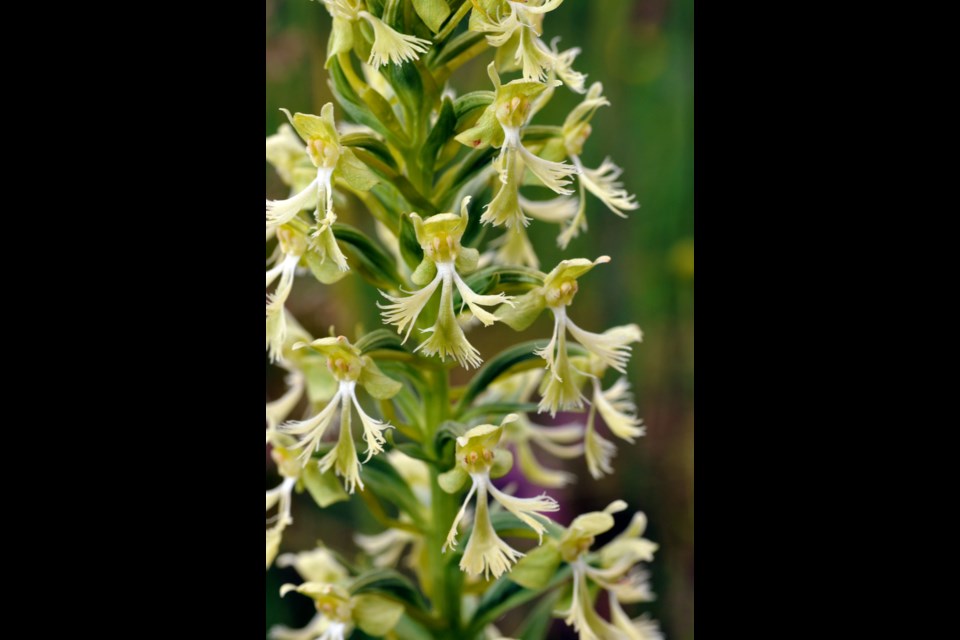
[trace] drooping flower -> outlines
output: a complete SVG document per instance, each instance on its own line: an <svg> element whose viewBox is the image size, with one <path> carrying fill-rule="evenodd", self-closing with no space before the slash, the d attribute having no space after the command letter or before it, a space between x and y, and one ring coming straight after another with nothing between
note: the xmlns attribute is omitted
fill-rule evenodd
<svg viewBox="0 0 960 640"><path fill-rule="evenodd" d="M625 377L621 377L607 390L602 389L601 380L608 365L591 353L590 366L592 393L591 408L587 418L585 438L585 455L589 472L596 480L614 471L611 461L616 452L616 445L599 434L596 428L596 417L598 412L610 430L614 435L632 444L636 438L646 435L642 421L636 415L637 409L629 389L629 384Z"/></svg>
<svg viewBox="0 0 960 640"><path fill-rule="evenodd" d="M388 399L400 392L401 384L383 374L369 356L365 356L343 336L315 340L308 345L300 344L294 348L308 346L327 357L327 367L338 383L337 390L325 407L315 415L305 420L284 423L279 428L282 432L300 437L295 448L300 449L299 460L305 466L319 447L323 437L340 409L340 431L337 443L319 462L321 473L333 468L336 474L344 478L345 487L352 494L357 484L364 489L360 474L360 463L351 431L352 408L359 415L363 428L363 438L367 445L367 460L383 451L384 438L383 431L392 426L368 415L363 409L356 395L356 388L359 383L373 398Z"/></svg>
<svg viewBox="0 0 960 640"><path fill-rule="evenodd" d="M602 84L598 82L593 84L582 102L570 112L565 120L562 131L565 152L578 171L580 203L577 213L571 220L558 239L558 244L565 249L571 240L587 229L586 212L586 191L590 192L615 214L621 217L626 218L626 211L636 210L639 206L635 197L625 190L622 183L617 181L623 171L607 157L597 169L589 169L583 166L580 157L585 143L592 131L589 123L597 109L602 106L609 106L609 102L602 94Z"/></svg>
<svg viewBox="0 0 960 640"><path fill-rule="evenodd" d="M333 233L332 225L338 220L334 211L333 188L335 179L354 190L367 191L378 182L378 178L357 158L349 148L341 145L334 118L333 103L323 105L320 116L298 113L291 115L288 110L282 109L293 127L305 142L305 151L316 170L316 177L287 200L266 200L266 225L273 227L290 223L303 210L313 210L315 227L311 235L312 241L311 249L320 255L321 261L329 261L341 272L347 271L349 267ZM284 144L292 149L289 139ZM280 162L278 171L285 166Z"/></svg>
<svg viewBox="0 0 960 640"><path fill-rule="evenodd" d="M383 596L367 593L351 595L342 579L335 582L308 581L299 585L285 584L280 589L281 597L293 591L309 597L313 600L318 613L304 629L298 630L276 627L270 633L271 640L346 640L357 627L370 636L385 637L396 625L403 613L403 605Z"/></svg>
<svg viewBox="0 0 960 640"><path fill-rule="evenodd" d="M469 477L471 486L448 534L443 550L455 547L457 542L458 526L472 497L476 493L476 510L471 534L460 563L460 568L471 576L484 575L488 580L491 573L496 578L503 574L524 554L514 549L499 537L490 520L488 494L542 538L546 526L537 517L541 514L560 510L558 503L545 494L531 498L518 498L502 492L493 485L491 477L504 475L512 465L512 457L509 452L497 446L503 432L503 425L517 419L516 414L510 414L503 419L500 426L486 424L472 428L457 439L455 467L440 476L441 487L450 494L460 490Z"/></svg>
<svg viewBox="0 0 960 640"><path fill-rule="evenodd" d="M384 322L395 325L399 334L406 330L404 342L408 339L417 319L439 287L441 291L437 319L433 327L421 331L431 335L414 350L422 350L427 355L451 356L463 367L477 367L482 361L477 350L469 343L456 319L453 297L454 285L459 292L464 305L468 307L475 318L488 327L499 318L481 307L511 302L504 294L482 295L473 291L460 275L474 271L480 254L476 249L462 247L461 240L468 222L467 210L470 200L469 196L462 201L460 215L441 213L423 220L415 213L410 214L418 241L424 253L423 260L411 277L413 283L424 287L406 296L394 296L380 291L390 304L380 305Z"/></svg>
<svg viewBox="0 0 960 640"><path fill-rule="evenodd" d="M431 41L396 31L380 18L363 9L363 4L358 0L322 0L333 19L333 28L328 47L328 61L337 54L350 51L353 46L355 32L351 24L359 20L366 20L370 25L374 33L367 64L377 67L392 63L398 65L418 59L419 55L427 51Z"/></svg>
<svg viewBox="0 0 960 640"><path fill-rule="evenodd" d="M550 375L544 378L541 390L540 412L549 410L553 417L559 409L582 408L583 398L580 389L585 372L578 372L571 364L566 341L567 332L588 351L596 356L602 364L623 373L631 351L631 343L642 340L642 333L636 324L614 327L601 334L586 331L574 323L567 315L567 310L578 290L577 279L599 264L609 262L609 256L602 256L596 260L576 259L561 261L544 279L544 284L517 298L512 309L499 308L497 312L511 328L520 331L528 327L546 307L554 314L554 328L551 339L545 347L536 351L545 361Z"/></svg>
<svg viewBox="0 0 960 640"><path fill-rule="evenodd" d="M577 82L576 73L569 68L578 51L557 52L555 41L550 49L541 41L543 19L545 14L559 7L563 0L481 0L475 3L469 25L470 30L484 33L489 45L499 49L497 58L504 70L518 68L522 70L524 80L545 81L550 72L554 72L575 91L582 93L582 78Z"/></svg>
<svg viewBox="0 0 960 640"><path fill-rule="evenodd" d="M284 554L277 558L277 567L293 567L304 580L309 583L332 584L343 584L349 577L347 570L340 564L329 550L323 547L319 547L311 551ZM303 628L293 629L279 624L271 628L268 637L272 640L313 640L323 637L334 622L322 611L318 610L314 617ZM336 629L325 637L335 637Z"/></svg>
<svg viewBox="0 0 960 640"><path fill-rule="evenodd" d="M292 289L294 278L303 254L307 251L307 239L293 229L286 227L277 228L278 247L279 251L274 266L266 271L266 286L269 287L279 276L279 281L273 293L267 296L266 313L266 346L272 362L282 358L282 352L287 333L287 326L284 305Z"/></svg>
<svg viewBox="0 0 960 640"><path fill-rule="evenodd" d="M303 190L312 180L316 173L305 146L288 123L283 123L278 129L277 133L267 137L265 143L266 159L274 167L282 181L297 193Z"/></svg>
<svg viewBox="0 0 960 640"><path fill-rule="evenodd" d="M267 519L266 524L270 526L266 530L266 568L269 568L278 552L283 533L287 526L293 523L291 512L293 490L300 476L301 467L294 463L292 453L288 447L293 443L288 438L278 433L274 432L268 436L273 444L271 456L276 464L279 473L282 478L281 484L274 488L266 491L266 511L270 512L272 508L277 507L277 512L275 516Z"/></svg>
<svg viewBox="0 0 960 640"><path fill-rule="evenodd" d="M613 515L626 509L626 502L617 499L602 511L580 515L557 537L552 537L518 563L509 578L528 589L541 590L555 574L561 563L566 563L572 568L572 580L569 589L569 606L560 612L566 623L577 631L581 640L614 640L656 639L658 631L655 623L644 617L633 621L623 612L621 604L649 602L655 599L649 585L647 572L637 563L651 562L658 545L642 537L646 524L646 516L641 512L637 512L627 529L597 552L591 552L596 537L612 529L615 523ZM611 607L611 622L604 620L593 607L597 589L607 591Z"/></svg>
<svg viewBox="0 0 960 640"><path fill-rule="evenodd" d="M560 195L570 195L573 191L566 188L571 175L577 172L577 167L565 163L549 161L536 155L524 146L521 139L521 131L529 118L534 99L544 92L548 85L535 81L518 79L502 85L493 63L488 66L488 73L495 90L494 100L481 115L475 126L456 136L456 140L467 146L478 147L486 143L502 150L494 161L494 165L500 176L500 188L481 218L482 223L508 227L525 226L530 222L521 209L519 191L526 168L544 185Z"/></svg>

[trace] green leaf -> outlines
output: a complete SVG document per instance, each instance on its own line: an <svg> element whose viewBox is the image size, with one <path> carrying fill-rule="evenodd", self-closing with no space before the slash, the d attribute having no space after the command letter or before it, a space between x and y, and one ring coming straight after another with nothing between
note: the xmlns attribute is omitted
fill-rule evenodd
<svg viewBox="0 0 960 640"><path fill-rule="evenodd" d="M508 611L519 606L543 593L543 590L532 590L522 587L504 576L497 580L494 584L483 596L476 610L465 635L470 638ZM570 577L570 566L563 566L544 589L551 589Z"/></svg>
<svg viewBox="0 0 960 640"><path fill-rule="evenodd" d="M351 614L357 626L366 633L376 637L382 637L395 627L404 611L404 606L400 603L377 595L367 594L362 594L354 597L352 601L353 607Z"/></svg>
<svg viewBox="0 0 960 640"><path fill-rule="evenodd" d="M375 286L385 289L393 289L401 283L402 279L396 270L393 261L379 245L356 228L342 223L335 223L332 228L334 235L341 244L341 248L348 259L351 269L355 269L362 277Z"/></svg>
<svg viewBox="0 0 960 640"><path fill-rule="evenodd" d="M383 595L400 602L406 603L418 609L426 609L426 605L420 592L408 578L393 569L378 569L359 576L351 583L349 590L352 595L357 595L366 593Z"/></svg>
<svg viewBox="0 0 960 640"><path fill-rule="evenodd" d="M382 502L391 504L409 515L420 528L425 526L423 507L410 488L390 463L382 455L373 457L363 465L363 479L369 490Z"/></svg>
<svg viewBox="0 0 960 640"><path fill-rule="evenodd" d="M412 0L413 6L416 12L433 33L437 33L451 12L446 0Z"/></svg>
<svg viewBox="0 0 960 640"><path fill-rule="evenodd" d="M492 91L473 91L465 94L456 98L453 103L454 113L458 121L465 121L476 110L481 110L485 109L492 103L495 98L495 93Z"/></svg>
<svg viewBox="0 0 960 640"><path fill-rule="evenodd" d="M536 604L533 610L527 615L523 625L515 634L518 640L544 640L550 628L551 623L553 619L553 611L559 595L559 591L552 591Z"/></svg>
<svg viewBox="0 0 960 640"><path fill-rule="evenodd" d="M393 169L398 170L396 162L388 148L380 139L369 133L356 132L343 135L341 138L341 145L348 147L360 148L376 156L379 160Z"/></svg>
<svg viewBox="0 0 960 640"><path fill-rule="evenodd" d="M395 139L394 134L381 121L377 119L363 103L361 99L349 84L339 63L339 59L335 58L329 61L331 84L338 103L351 118L357 122L366 125L390 139Z"/></svg>
<svg viewBox="0 0 960 640"><path fill-rule="evenodd" d="M559 549L549 542L538 547L527 554L516 564L508 575L511 580L524 587L534 590L542 589L552 579L560 565L562 559Z"/></svg>
<svg viewBox="0 0 960 640"><path fill-rule="evenodd" d="M355 342L354 345L363 356L372 351L383 349L401 351L405 351L401 343L400 337L393 331L386 329L378 329L366 334Z"/></svg>
<svg viewBox="0 0 960 640"><path fill-rule="evenodd" d="M394 631L399 640L434 640L434 635L426 628L408 615L403 615L399 621Z"/></svg>
<svg viewBox="0 0 960 640"><path fill-rule="evenodd" d="M425 143L420 152L420 161L425 173L428 178L427 183L432 183L433 172L438 152L443 144L453 136L457 120L454 111L453 103L448 98L444 98L437 120L429 134Z"/></svg>
<svg viewBox="0 0 960 640"><path fill-rule="evenodd" d="M463 422L468 423L474 420L483 419L488 422L492 422L496 419L511 413L523 413L536 412L538 408L538 403L519 403L505 402L480 405L466 409L460 417Z"/></svg>
<svg viewBox="0 0 960 640"><path fill-rule="evenodd" d="M453 421L444 421L437 430L436 438L439 444L448 441L454 442L459 437L464 435L468 430L466 426L461 423Z"/></svg>
<svg viewBox="0 0 960 640"><path fill-rule="evenodd" d="M420 444L412 443L403 443L395 445L395 448L410 457L430 463L434 463L436 462L435 458L429 456L429 455Z"/></svg>
<svg viewBox="0 0 960 640"><path fill-rule="evenodd" d="M437 69L455 58L459 55L485 40L485 34L474 31L467 31L454 37L448 41L438 53L429 58L429 67L432 69Z"/></svg>
<svg viewBox="0 0 960 640"><path fill-rule="evenodd" d="M423 82L415 64L409 63L400 65L390 64L379 68L380 72L392 87L406 114L411 118L424 116L425 105L430 105L431 101L425 94Z"/></svg>
<svg viewBox="0 0 960 640"><path fill-rule="evenodd" d="M325 508L333 504L350 499L332 469L325 473L321 472L316 462L312 461L303 470L300 477L307 490L320 508Z"/></svg>
<svg viewBox="0 0 960 640"><path fill-rule="evenodd" d="M503 351L488 361L478 370L465 389L463 394L454 411L454 416L460 416L478 394L485 389L499 377L507 372L514 366L527 360L540 359L533 352L538 349L545 347L547 343L545 340L523 342L522 343Z"/></svg>

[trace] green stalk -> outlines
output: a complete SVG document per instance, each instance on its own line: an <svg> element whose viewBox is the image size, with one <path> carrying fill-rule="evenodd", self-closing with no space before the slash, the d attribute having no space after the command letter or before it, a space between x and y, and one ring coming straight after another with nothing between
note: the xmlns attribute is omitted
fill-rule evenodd
<svg viewBox="0 0 960 640"><path fill-rule="evenodd" d="M465 0L457 11L447 22L436 35L434 39L435 43L439 43L446 39L455 29L465 15L469 12L473 5L472 0Z"/></svg>
<svg viewBox="0 0 960 640"><path fill-rule="evenodd" d="M461 624L460 599L462 580L460 572L447 570L452 554L442 552L448 528L452 523L457 507L453 496L443 491L438 484L438 476L443 471L431 464L431 528L427 537L429 570L432 586L431 600L440 619L446 622L446 630L439 637L454 639L458 638ZM435 438L440 425L449 418L450 412L448 370L444 368L432 372L431 394L426 406L426 430L425 445L435 448Z"/></svg>

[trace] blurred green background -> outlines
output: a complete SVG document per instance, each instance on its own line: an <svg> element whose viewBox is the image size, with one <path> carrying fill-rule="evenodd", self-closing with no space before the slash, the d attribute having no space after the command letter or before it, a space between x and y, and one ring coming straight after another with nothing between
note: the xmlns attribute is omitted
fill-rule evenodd
<svg viewBox="0 0 960 640"><path fill-rule="evenodd" d="M589 233L574 240L564 255L555 247L556 226L534 222L529 230L545 271L562 258L610 255L614 260L585 277L570 316L585 329L599 331L617 324L637 322L644 331L644 342L635 347L628 374L648 433L633 446L619 441L614 475L597 482L590 477L582 459L567 466L580 477L575 486L552 493L571 513L601 509L614 498L625 498L632 508L646 511L650 522L647 537L661 544L651 571L657 602L627 610L651 612L668 638L693 638L693 0L568 0L544 19L544 41L561 36L560 48L581 47L575 68L588 75L588 84L600 80L612 106L599 110L583 155L585 166L596 167L608 155L624 169L623 181L642 206L625 221L613 215L596 199L588 195ZM266 0L266 135L272 134L285 119L278 108L315 113L332 98L324 66L330 18L321 4L306 0ZM348 278L330 287L299 277L287 306L313 335L325 334L330 324L353 339L356 326L379 327L373 289L358 278ZM307 496L298 496L294 508L295 525L286 531L281 551L309 549L319 539L338 550L353 550L351 522L365 522L362 507L339 504L321 513ZM298 625L310 618L312 606L303 598L278 598L277 588L296 574L273 567L267 574L267 626L280 622ZM551 322L546 314L521 337L499 324L469 336L485 358L520 340L549 337ZM484 68L489 54L461 69L451 82L459 93L489 87ZM581 97L562 87L534 122L558 124ZM280 198L288 193L268 165L266 195ZM373 227L356 212L339 212L344 220L367 230ZM282 387L277 371L268 371L268 397L275 397ZM266 458L267 488L279 483L271 462ZM550 637L567 637L561 626L554 626Z"/></svg>

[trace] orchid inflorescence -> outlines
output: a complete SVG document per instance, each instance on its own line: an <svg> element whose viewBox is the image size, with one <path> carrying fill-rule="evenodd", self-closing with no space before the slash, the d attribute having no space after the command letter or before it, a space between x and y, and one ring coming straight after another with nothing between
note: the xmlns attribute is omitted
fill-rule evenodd
<svg viewBox="0 0 960 640"><path fill-rule="evenodd" d="M273 627L272 639L344 639L354 633L399 639L503 637L494 626L505 612L541 596L522 634L542 638L552 613L586 639L661 639L658 624L647 617L630 618L623 606L653 600L645 568L658 546L642 537L647 519L639 511L624 531L602 546L595 539L615 529L615 515L628 507L622 500L561 525L550 517L562 509L555 497L525 488L558 489L576 480L574 474L541 463L541 451L561 459L583 458L594 479L613 473L614 440L600 435L601 420L613 437L632 443L645 432L624 376L604 388L608 369L625 376L633 345L643 339L635 323L594 332L574 304L581 282L610 257L564 259L544 273L528 232L545 222L561 226L556 244L564 250L587 226L588 193L621 218L639 206L618 180L622 171L608 159L592 170L580 160L596 110L609 104L600 86L572 68L580 49L558 50L557 38L545 45L542 22L563 0L321 0L333 22L325 60L336 102L323 105L319 115L283 111L288 121L266 140L266 158L290 190L289 197L266 200L267 279L266 350L271 362L285 371L286 391L266 404L266 441L282 482L267 492L267 564L294 568L304 582L283 585L281 596L294 591L313 600L318 613L304 628ZM356 274L371 286L385 327L353 335L311 336L285 306L298 277L308 274L326 285ZM353 562L326 546L278 555L286 529L294 523L293 495L305 489L321 508L358 498L380 525L379 531L352 535L360 553ZM487 360L467 336L497 322L524 333L543 315L553 318L552 334L513 346ZM457 69L492 49L488 88L456 96L447 82ZM584 96L559 127L531 124L536 116L561 87ZM450 371L479 369L465 386L450 386ZM536 424L529 416L560 413L565 424ZM546 200L530 197L536 186L553 192ZM597 612L598 597L606 600L609 620ZM519 549L506 538L526 539Z"/></svg>

